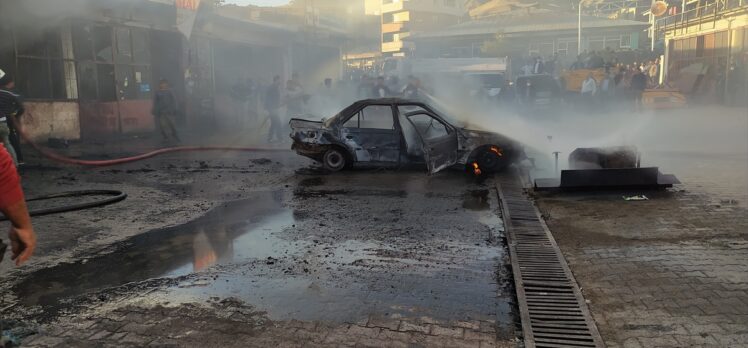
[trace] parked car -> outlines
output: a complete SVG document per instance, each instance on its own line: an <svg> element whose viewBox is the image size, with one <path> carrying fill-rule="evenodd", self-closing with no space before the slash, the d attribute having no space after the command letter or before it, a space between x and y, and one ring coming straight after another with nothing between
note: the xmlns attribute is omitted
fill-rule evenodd
<svg viewBox="0 0 748 348"><path fill-rule="evenodd" d="M466 169L477 174L501 170L519 158L522 152L521 146L508 138L496 133L466 129L445 113L421 101L393 98L359 100L331 118L320 121L294 119L290 120L292 147L298 154L320 161L327 170L336 171L352 166L398 166L410 163L425 163L429 173L433 174L451 166Z"/></svg>

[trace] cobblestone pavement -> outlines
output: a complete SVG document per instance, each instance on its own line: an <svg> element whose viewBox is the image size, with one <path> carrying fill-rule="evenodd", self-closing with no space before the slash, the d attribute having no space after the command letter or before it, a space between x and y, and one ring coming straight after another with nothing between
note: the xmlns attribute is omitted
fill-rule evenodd
<svg viewBox="0 0 748 348"><path fill-rule="evenodd" d="M171 307L150 307L126 306L113 311L105 318L94 316L80 316L63 325L52 326L23 344L28 347L253 347L476 347L507 347L516 346L514 342L498 341L494 321L465 321L446 323L426 318L416 320L369 318L357 323L333 325L323 323L293 320L287 321L271 321L251 309L219 303L220 308L187 306Z"/></svg>
<svg viewBox="0 0 748 348"><path fill-rule="evenodd" d="M678 176L683 183L666 192L624 192L601 194L540 195L537 202L581 287L604 339L608 347L690 347L694 346L731 347L748 346L748 218L746 204L748 197L748 149L736 148L726 154L692 151L652 152L647 160ZM697 130L687 132L695 141L689 148L699 147L699 142L710 142L712 138L700 136ZM647 194L649 201L623 201L621 195ZM729 131L746 134L745 126L740 122L740 129ZM741 144L746 139L733 139Z"/></svg>

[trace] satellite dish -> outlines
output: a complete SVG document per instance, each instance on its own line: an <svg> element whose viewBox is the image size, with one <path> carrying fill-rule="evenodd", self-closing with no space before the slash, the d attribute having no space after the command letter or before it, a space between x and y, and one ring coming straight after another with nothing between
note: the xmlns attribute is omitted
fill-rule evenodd
<svg viewBox="0 0 748 348"><path fill-rule="evenodd" d="M660 16L666 13L668 6L668 4L664 1L655 1L652 5L650 9L652 14L655 16Z"/></svg>

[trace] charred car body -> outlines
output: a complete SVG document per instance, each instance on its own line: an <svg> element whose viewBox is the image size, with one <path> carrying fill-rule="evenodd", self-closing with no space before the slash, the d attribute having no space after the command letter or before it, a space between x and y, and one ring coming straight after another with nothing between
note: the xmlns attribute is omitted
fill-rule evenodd
<svg viewBox="0 0 748 348"><path fill-rule="evenodd" d="M420 101L394 98L359 100L330 119L319 121L296 119L290 121L293 143L292 149L299 154L321 162L328 170L337 171L350 166L393 167L411 163L425 163L428 171L432 174L449 167L461 167L477 174L501 170L520 157L521 147L515 142L499 134L462 128L456 122L449 119L446 114Z"/></svg>

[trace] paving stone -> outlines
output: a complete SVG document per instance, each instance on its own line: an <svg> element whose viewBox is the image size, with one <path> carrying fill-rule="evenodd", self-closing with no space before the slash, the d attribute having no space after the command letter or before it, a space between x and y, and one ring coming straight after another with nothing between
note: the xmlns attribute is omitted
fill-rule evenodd
<svg viewBox="0 0 748 348"><path fill-rule="evenodd" d="M464 332L464 338L467 340L471 340L491 342L495 342L497 337L493 334L476 331L469 329L465 329Z"/></svg>
<svg viewBox="0 0 748 348"><path fill-rule="evenodd" d="M376 317L370 317L366 325L368 327L374 327L385 328L391 330L397 330L400 325L400 319L396 319Z"/></svg>
<svg viewBox="0 0 748 348"><path fill-rule="evenodd" d="M463 336L464 329L457 327L445 327L437 325L432 325L430 334L435 336L439 336L454 337L458 338Z"/></svg>
<svg viewBox="0 0 748 348"><path fill-rule="evenodd" d="M400 325L397 330L400 331L407 331L418 332L426 334L430 334L431 325L429 324L422 325L413 323L406 321L401 321Z"/></svg>

